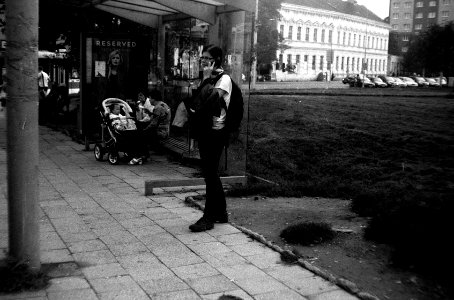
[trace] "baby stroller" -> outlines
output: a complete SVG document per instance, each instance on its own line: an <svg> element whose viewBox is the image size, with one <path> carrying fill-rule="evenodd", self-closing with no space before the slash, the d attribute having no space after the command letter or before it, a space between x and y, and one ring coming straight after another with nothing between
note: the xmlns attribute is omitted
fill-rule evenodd
<svg viewBox="0 0 454 300"><path fill-rule="evenodd" d="M110 118L110 107L117 103L124 112L132 113L133 111L127 102L118 98L108 98L102 101L102 108L100 112L102 122L101 127L101 141L95 144L94 151L95 160L102 161L105 154L107 154L107 158L110 164L118 164L120 159L120 153L123 153L123 158L126 160L135 154L139 153L144 154L141 144L142 140L141 134L137 129L127 130L119 130L112 124L112 120ZM126 117L127 119L134 120L132 117Z"/></svg>

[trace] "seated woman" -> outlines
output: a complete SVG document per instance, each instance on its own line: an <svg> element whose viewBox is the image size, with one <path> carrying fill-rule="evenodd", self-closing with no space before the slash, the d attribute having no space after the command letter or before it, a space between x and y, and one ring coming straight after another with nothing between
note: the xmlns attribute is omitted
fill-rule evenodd
<svg viewBox="0 0 454 300"><path fill-rule="evenodd" d="M143 128L144 133L151 144L156 146L160 140L168 139L170 129L171 111L169 107L166 103L161 100L161 95L159 91L153 91L150 95L150 102L153 107L153 109L150 116L150 120L147 125Z"/></svg>

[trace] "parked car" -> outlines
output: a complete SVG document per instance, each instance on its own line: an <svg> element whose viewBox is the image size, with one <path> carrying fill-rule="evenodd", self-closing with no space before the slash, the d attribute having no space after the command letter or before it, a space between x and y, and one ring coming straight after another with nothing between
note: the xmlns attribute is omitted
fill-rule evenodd
<svg viewBox="0 0 454 300"><path fill-rule="evenodd" d="M350 84L350 82L355 81L356 76L352 75L348 75L350 76L347 76L342 79L342 83L345 84Z"/></svg>
<svg viewBox="0 0 454 300"><path fill-rule="evenodd" d="M442 77L441 80L441 85L443 86L447 86L447 81L446 77ZM440 84L440 77L434 77L435 81Z"/></svg>
<svg viewBox="0 0 454 300"><path fill-rule="evenodd" d="M423 77L417 76L411 76L410 78L414 80L415 80L415 81L418 85L420 87L428 87L429 85L429 84Z"/></svg>
<svg viewBox="0 0 454 300"><path fill-rule="evenodd" d="M375 87L381 87L379 88L386 87L387 87L387 84L381 79L377 77L369 77L369 78L375 85Z"/></svg>
<svg viewBox="0 0 454 300"><path fill-rule="evenodd" d="M359 87L363 87L361 86L372 88L370 87L375 87L375 84L368 78L364 76L362 76L356 79L356 86ZM350 86L353 86L351 83Z"/></svg>
<svg viewBox="0 0 454 300"><path fill-rule="evenodd" d="M418 87L418 83L413 80L412 78L408 77L400 77L401 80L407 84L407 87Z"/></svg>
<svg viewBox="0 0 454 300"><path fill-rule="evenodd" d="M440 86L440 82L439 84L434 78L428 78L426 77L425 79L429 84L430 87L438 87Z"/></svg>
<svg viewBox="0 0 454 300"><path fill-rule="evenodd" d="M395 82L398 87L405 87L408 85L405 82L398 77L393 77L393 78Z"/></svg>
<svg viewBox="0 0 454 300"><path fill-rule="evenodd" d="M388 87L393 87L397 86L397 85L393 77L389 76L380 75L378 76L381 80L382 78L382 81L386 83Z"/></svg>

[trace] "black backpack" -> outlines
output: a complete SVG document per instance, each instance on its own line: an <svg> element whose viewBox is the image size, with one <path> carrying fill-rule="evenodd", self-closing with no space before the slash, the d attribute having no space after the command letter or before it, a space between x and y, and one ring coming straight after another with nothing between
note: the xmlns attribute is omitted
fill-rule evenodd
<svg viewBox="0 0 454 300"><path fill-rule="evenodd" d="M225 127L229 133L233 133L239 131L241 126L242 121L244 112L244 102L242 92L240 87L236 83L233 79L231 79L232 85L232 89L230 98L230 102L227 110Z"/></svg>

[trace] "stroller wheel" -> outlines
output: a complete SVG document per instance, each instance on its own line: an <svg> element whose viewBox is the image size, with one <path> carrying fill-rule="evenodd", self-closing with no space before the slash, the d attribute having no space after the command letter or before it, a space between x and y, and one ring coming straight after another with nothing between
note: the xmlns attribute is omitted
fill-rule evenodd
<svg viewBox="0 0 454 300"><path fill-rule="evenodd" d="M97 161L102 161L104 156L104 151L101 145L100 144L96 144L94 148L94 152L95 158Z"/></svg>
<svg viewBox="0 0 454 300"><path fill-rule="evenodd" d="M118 164L119 160L119 156L117 152L109 152L108 157L108 159L109 163L113 165Z"/></svg>

